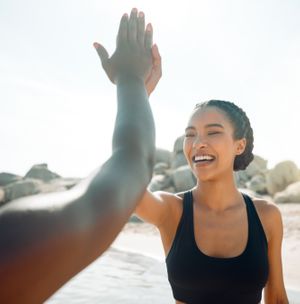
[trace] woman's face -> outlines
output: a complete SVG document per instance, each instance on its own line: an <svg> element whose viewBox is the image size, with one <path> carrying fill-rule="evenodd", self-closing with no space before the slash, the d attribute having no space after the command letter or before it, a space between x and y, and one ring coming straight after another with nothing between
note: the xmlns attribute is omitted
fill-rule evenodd
<svg viewBox="0 0 300 304"><path fill-rule="evenodd" d="M216 107L209 106L205 108L195 110L190 118L185 132L184 149L184 153L189 164L198 181L208 181L217 179L228 176L228 173L232 174L235 156L243 153L246 143L245 139L235 140L234 137L234 128L224 112Z"/></svg>

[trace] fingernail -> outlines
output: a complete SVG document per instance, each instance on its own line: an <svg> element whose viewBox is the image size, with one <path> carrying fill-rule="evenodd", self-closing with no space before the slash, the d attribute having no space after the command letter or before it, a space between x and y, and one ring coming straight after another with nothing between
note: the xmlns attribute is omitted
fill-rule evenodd
<svg viewBox="0 0 300 304"><path fill-rule="evenodd" d="M126 12L125 14L124 12L123 17L128 18L128 14Z"/></svg>
<svg viewBox="0 0 300 304"><path fill-rule="evenodd" d="M152 31L152 26L150 22L149 24L147 24L146 30L148 31Z"/></svg>
<svg viewBox="0 0 300 304"><path fill-rule="evenodd" d="M133 8L132 11L133 13L137 13L138 9L137 11L137 8Z"/></svg>
<svg viewBox="0 0 300 304"><path fill-rule="evenodd" d="M94 42L93 45L95 49L99 49L98 48L100 45L96 42Z"/></svg>
<svg viewBox="0 0 300 304"><path fill-rule="evenodd" d="M142 18L144 17L144 13L143 12L139 12L139 17Z"/></svg>

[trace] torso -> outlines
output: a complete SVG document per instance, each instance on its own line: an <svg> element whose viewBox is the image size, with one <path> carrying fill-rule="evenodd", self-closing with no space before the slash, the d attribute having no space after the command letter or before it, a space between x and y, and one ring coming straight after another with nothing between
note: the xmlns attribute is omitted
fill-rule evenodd
<svg viewBox="0 0 300 304"><path fill-rule="evenodd" d="M246 204L238 204L234 207L224 212L216 213L209 210L194 202L193 205L193 219L194 236L196 245L200 253L205 255L209 258L232 258L239 257L244 251L246 247L248 238L248 225ZM171 213L166 222L159 228L166 256L167 257L173 243L183 210L183 195L168 196ZM267 219L267 215L268 203L261 200L252 198L252 200L265 233L266 239L269 239L270 224ZM176 301L177 304L184 304L184 302Z"/></svg>
<svg viewBox="0 0 300 304"><path fill-rule="evenodd" d="M239 255L245 247L247 240L248 233L246 207L242 206L234 210L230 211L224 216L224 214L214 215L204 210L200 210L194 203L194 230L196 243L201 251L209 256L232 257ZM183 194L178 195L174 195L166 197L171 210L171 214L163 225L159 227L160 233L166 257L167 256L173 242L179 222L181 218L183 209ZM252 198L255 207L265 232L268 241L271 227L267 217L268 210L268 203L262 199ZM239 223L239 229L236 229L237 225L236 223Z"/></svg>

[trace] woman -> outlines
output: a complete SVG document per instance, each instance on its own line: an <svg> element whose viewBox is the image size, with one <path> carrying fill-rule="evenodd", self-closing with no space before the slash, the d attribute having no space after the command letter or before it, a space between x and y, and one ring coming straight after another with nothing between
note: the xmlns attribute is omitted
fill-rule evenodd
<svg viewBox="0 0 300 304"><path fill-rule="evenodd" d="M184 151L187 160L197 180L196 187L184 193L173 194L164 192L146 192L135 213L144 220L153 224L159 229L166 256L168 276L176 303L224 303L255 304L260 303L263 288L266 303L288 303L283 280L281 254L281 245L283 234L283 229L280 211L274 204L261 199L253 198L239 192L234 182L234 171L244 170L253 158L253 132L249 121L244 111L231 102L212 100L196 106L190 118L185 132Z"/></svg>

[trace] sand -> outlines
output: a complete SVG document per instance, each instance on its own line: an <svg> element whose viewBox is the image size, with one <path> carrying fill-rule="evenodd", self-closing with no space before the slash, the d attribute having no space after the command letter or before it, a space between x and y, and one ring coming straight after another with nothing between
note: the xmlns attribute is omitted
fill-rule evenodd
<svg viewBox="0 0 300 304"><path fill-rule="evenodd" d="M115 303L132 304L136 303L151 304L174 304L171 290L167 279L167 275L164 260L164 254L158 231L154 226L146 223L128 223L107 252L69 282L47 301L48 304L71 303ZM282 213L284 226L284 238L282 252L285 285L288 293L290 304L300 304L300 204L287 204L279 206Z"/></svg>

